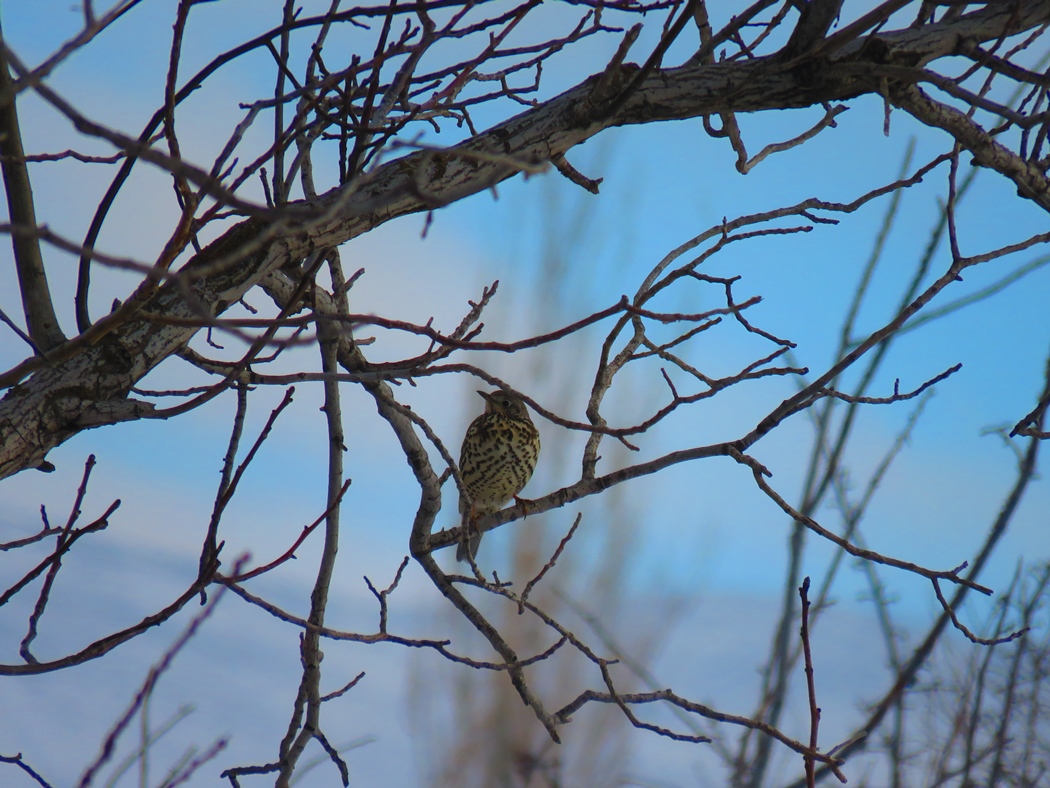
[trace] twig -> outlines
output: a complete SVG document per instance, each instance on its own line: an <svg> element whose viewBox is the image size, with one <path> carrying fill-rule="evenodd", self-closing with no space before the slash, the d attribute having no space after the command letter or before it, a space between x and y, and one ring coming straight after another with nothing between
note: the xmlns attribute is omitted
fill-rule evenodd
<svg viewBox="0 0 1050 788"><path fill-rule="evenodd" d="M219 581L227 584L234 583L239 583L261 575L294 558L297 550L306 539L328 516L333 506L338 505L351 485L351 479L346 479L337 497L319 517L309 525L305 526L290 548L277 558L272 561L236 576L226 576L216 573L216 577Z"/></svg>
<svg viewBox="0 0 1050 788"><path fill-rule="evenodd" d="M400 565L391 584L381 592L376 590L369 579L366 576L364 579L368 588L377 599L380 605L379 630L381 634L387 634L387 619L388 615L387 598L391 592L395 590L400 582L403 573L410 559L407 555Z"/></svg>
<svg viewBox="0 0 1050 788"><path fill-rule="evenodd" d="M17 766L38 784L43 788L52 788L51 784L46 781L43 777L24 761L21 752L13 756L7 756L0 754L0 763L9 763Z"/></svg>
<svg viewBox="0 0 1050 788"><path fill-rule="evenodd" d="M518 607L518 615L524 614L524 606L531 591L534 587L554 565L562 553L564 549L575 533L582 519L582 511L576 517L566 536L562 539L549 560L540 570L537 575L528 581L521 595Z"/></svg>
<svg viewBox="0 0 1050 788"><path fill-rule="evenodd" d="M326 702L340 697L358 684L365 675L365 671L361 671L358 675L341 688L332 692L321 696L321 702Z"/></svg>
<svg viewBox="0 0 1050 788"><path fill-rule="evenodd" d="M818 733L821 710L817 705L813 666L810 641L809 622L809 615L810 603L808 597L808 592L810 585L810 579L807 575L799 589L801 604L801 625L800 634L804 657L804 666L809 704L810 720L809 750L816 753L818 744ZM810 753L804 753L803 757L806 779L808 788L815 788L815 761Z"/></svg>
<svg viewBox="0 0 1050 788"><path fill-rule="evenodd" d="M1023 636L1031 629L1027 626L1001 637L990 639L978 637L963 624L959 620L952 606L943 596L937 578L931 578L936 596L943 609L949 617L953 625L973 643L988 646L993 646L1013 641Z"/></svg>
<svg viewBox="0 0 1050 788"><path fill-rule="evenodd" d="M130 723L135 714L152 694L158 681L171 665L177 655L196 634L202 624L212 613L223 595L224 589L220 588L207 605L192 618L181 634L165 652L161 659L151 667L144 682L132 702L121 717L108 733L99 754L83 773L78 783L81 788L87 788L103 765L112 757L118 739ZM240 557L235 563L235 572L241 565L246 557Z"/></svg>

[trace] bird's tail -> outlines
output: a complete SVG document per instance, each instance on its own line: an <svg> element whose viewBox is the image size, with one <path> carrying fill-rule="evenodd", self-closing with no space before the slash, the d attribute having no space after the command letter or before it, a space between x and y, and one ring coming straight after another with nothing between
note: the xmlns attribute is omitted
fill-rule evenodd
<svg viewBox="0 0 1050 788"><path fill-rule="evenodd" d="M458 543L456 556L457 560L463 562L469 562L468 555L471 560L476 557L481 538L481 533L470 522L468 517L464 517L461 523L461 528L466 530L473 529L473 533L465 540Z"/></svg>

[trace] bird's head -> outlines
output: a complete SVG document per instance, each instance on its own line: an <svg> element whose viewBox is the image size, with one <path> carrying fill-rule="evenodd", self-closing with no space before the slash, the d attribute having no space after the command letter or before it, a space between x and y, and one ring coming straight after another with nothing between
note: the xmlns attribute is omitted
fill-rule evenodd
<svg viewBox="0 0 1050 788"><path fill-rule="evenodd" d="M521 397L515 394L499 390L492 392L479 391L478 392L486 401L486 413L497 413L513 419L531 422L527 407Z"/></svg>

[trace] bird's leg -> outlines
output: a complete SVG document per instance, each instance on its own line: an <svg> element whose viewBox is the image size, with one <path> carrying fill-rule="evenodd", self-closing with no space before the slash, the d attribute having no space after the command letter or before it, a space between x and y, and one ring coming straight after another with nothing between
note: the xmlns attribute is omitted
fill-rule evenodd
<svg viewBox="0 0 1050 788"><path fill-rule="evenodd" d="M523 519L527 518L530 506L534 506L534 501L530 499L524 499L514 494L513 498L517 505L521 506L523 513Z"/></svg>

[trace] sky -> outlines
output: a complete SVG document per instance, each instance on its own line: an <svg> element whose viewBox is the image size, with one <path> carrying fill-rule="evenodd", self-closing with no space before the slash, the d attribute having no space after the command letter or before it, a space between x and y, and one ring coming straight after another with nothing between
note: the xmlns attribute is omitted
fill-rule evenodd
<svg viewBox="0 0 1050 788"><path fill-rule="evenodd" d="M452 329L493 279L501 283L486 319L485 339L514 339L559 327L630 294L668 251L725 219L789 205L810 197L845 203L897 177L907 146L914 141L913 168L946 149L946 138L895 111L885 137L882 101L860 98L816 139L739 175L728 142L707 137L698 120L607 131L567 156L587 176L604 178L599 197L585 193L553 172L514 180L439 211L425 233L421 215L396 220L342 247L345 268L366 270L350 294L354 309ZM658 624L660 648L651 665L661 681L728 712L749 713L783 581L789 523L734 462L716 457L632 482L608 500L589 500L488 534L482 554L504 577L513 571L511 548L534 537L551 547L581 511L584 524L550 582L586 598L604 567L618 565L620 590L599 614L631 645L632 624L670 599L685 611ZM1014 452L991 428L1012 425L1034 406L1050 339L1050 265L976 305L901 336L872 387L875 396L913 388L957 362L963 370L939 386L863 520L872 548L935 568L951 568L973 557L1015 476ZM40 655L59 656L161 607L193 577L230 427L233 397L221 397L173 422L136 422L80 434L50 453L54 474L27 471L0 484L0 542L34 532L44 503L53 523L65 520L88 453L98 457L82 516L92 518L118 497L123 503L106 531L83 541L65 563L37 642ZM299 679L297 633L231 596L226 597L162 682L153 703L154 724L190 704L196 709L156 748L156 773L185 749L230 736L223 766L272 759ZM839 326L886 209L880 200L813 231L732 245L703 267L712 276L740 276L736 298L762 295L749 320L798 344L793 357L815 377L830 364ZM68 672L0 681L0 705L20 712L0 718L0 755L20 751L57 786L74 782L148 670L197 608L96 662ZM404 648L327 645L326 680L336 687L363 670L367 679L326 710L325 726L347 755L357 785L414 784L436 774L438 728L427 731L410 678L419 673L468 681L473 674ZM373 631L378 614L363 577L385 587L405 554L418 491L396 443L368 397L346 385L347 474L352 480L328 621L341 630ZM318 385L303 384L265 446L223 521L228 554L269 560L324 509L326 439ZM50 84L101 123L136 133L161 100L174 3L148 1L55 72ZM871 641L873 616L863 575L850 566L835 585L836 604L818 643L827 743L846 734L886 676L884 657ZM636 457L605 445L605 469L739 436L796 388L789 378L770 378L742 386L676 414L643 439ZM605 323L562 345L513 357L479 353L472 360L568 418L581 419ZM858 325L869 332L887 321L926 244L948 177L944 166L906 193ZM212 87L191 99L179 120L186 156L206 165L241 115L237 103L273 91L265 58L223 70ZM1045 216L993 173L981 172L959 212L963 253L977 254L1046 229ZM159 250L175 215L169 180L141 166L118 201L100 248L147 260ZM109 176L101 165L39 164L31 168L39 222L81 239ZM69 1L8 2L0 5L6 43L32 66L76 31L82 17ZM454 448L480 407L479 382L459 376L436 376L396 390ZM638 734L628 747L630 770L643 785L719 784L711 752ZM981 581L1002 592L1021 559L1034 564L1047 560L1048 483L1041 477L1033 485ZM280 5L228 0L195 8L184 74L229 46L230 30L260 31L276 23ZM412 564L392 599L393 622L418 637L457 631L456 648L485 659L485 647L453 625L451 609ZM847 458L851 487L857 494L912 412L904 404L863 408ZM804 413L759 443L752 454L772 470L775 489L796 502L812 431ZM537 497L577 479L582 438L537 418L546 451L525 495ZM19 103L27 150L108 152L103 144L84 140L34 96ZM305 612L319 546L310 541L281 573L260 579L252 590L293 612ZM725 375L767 348L726 324L691 346L689 360ZM613 412L627 423L667 401L657 367L638 365L609 396ZM927 582L883 570L902 629L919 634L938 608ZM820 119L817 110L740 117L749 152L796 135ZM971 269L933 307L979 291L1046 253L1039 248ZM34 585L0 611L3 662L13 662L36 594ZM48 272L64 329L72 333L73 257L46 248ZM599 65L545 70L541 99L596 71L615 42L592 41L574 56ZM682 287L653 303L666 311L699 311L717 304L717 292ZM92 298L96 316L135 284L129 275L100 271ZM10 250L0 247L0 309L19 313ZM284 392L275 388L254 394L245 433L254 436ZM183 385L190 373L178 360L163 365L142 384L154 388ZM392 358L419 350L411 340L380 334L371 358ZM820 578L835 550L812 539L804 570ZM0 340L0 368L14 366L25 352L10 332ZM39 551L0 562L11 582L46 553ZM438 528L455 525L454 491L447 486ZM306 349L284 361L284 371L317 366ZM321 764L301 784L332 785L331 766ZM793 705L784 726L801 738L808 722ZM835 509L825 506L817 519L837 527ZM987 607L974 603L963 609L978 623ZM930 278L950 260L941 247ZM797 762L784 758L784 775L797 774ZM424 140L447 145L455 131ZM215 784L214 768L193 785ZM265 144L265 129L246 142Z"/></svg>

